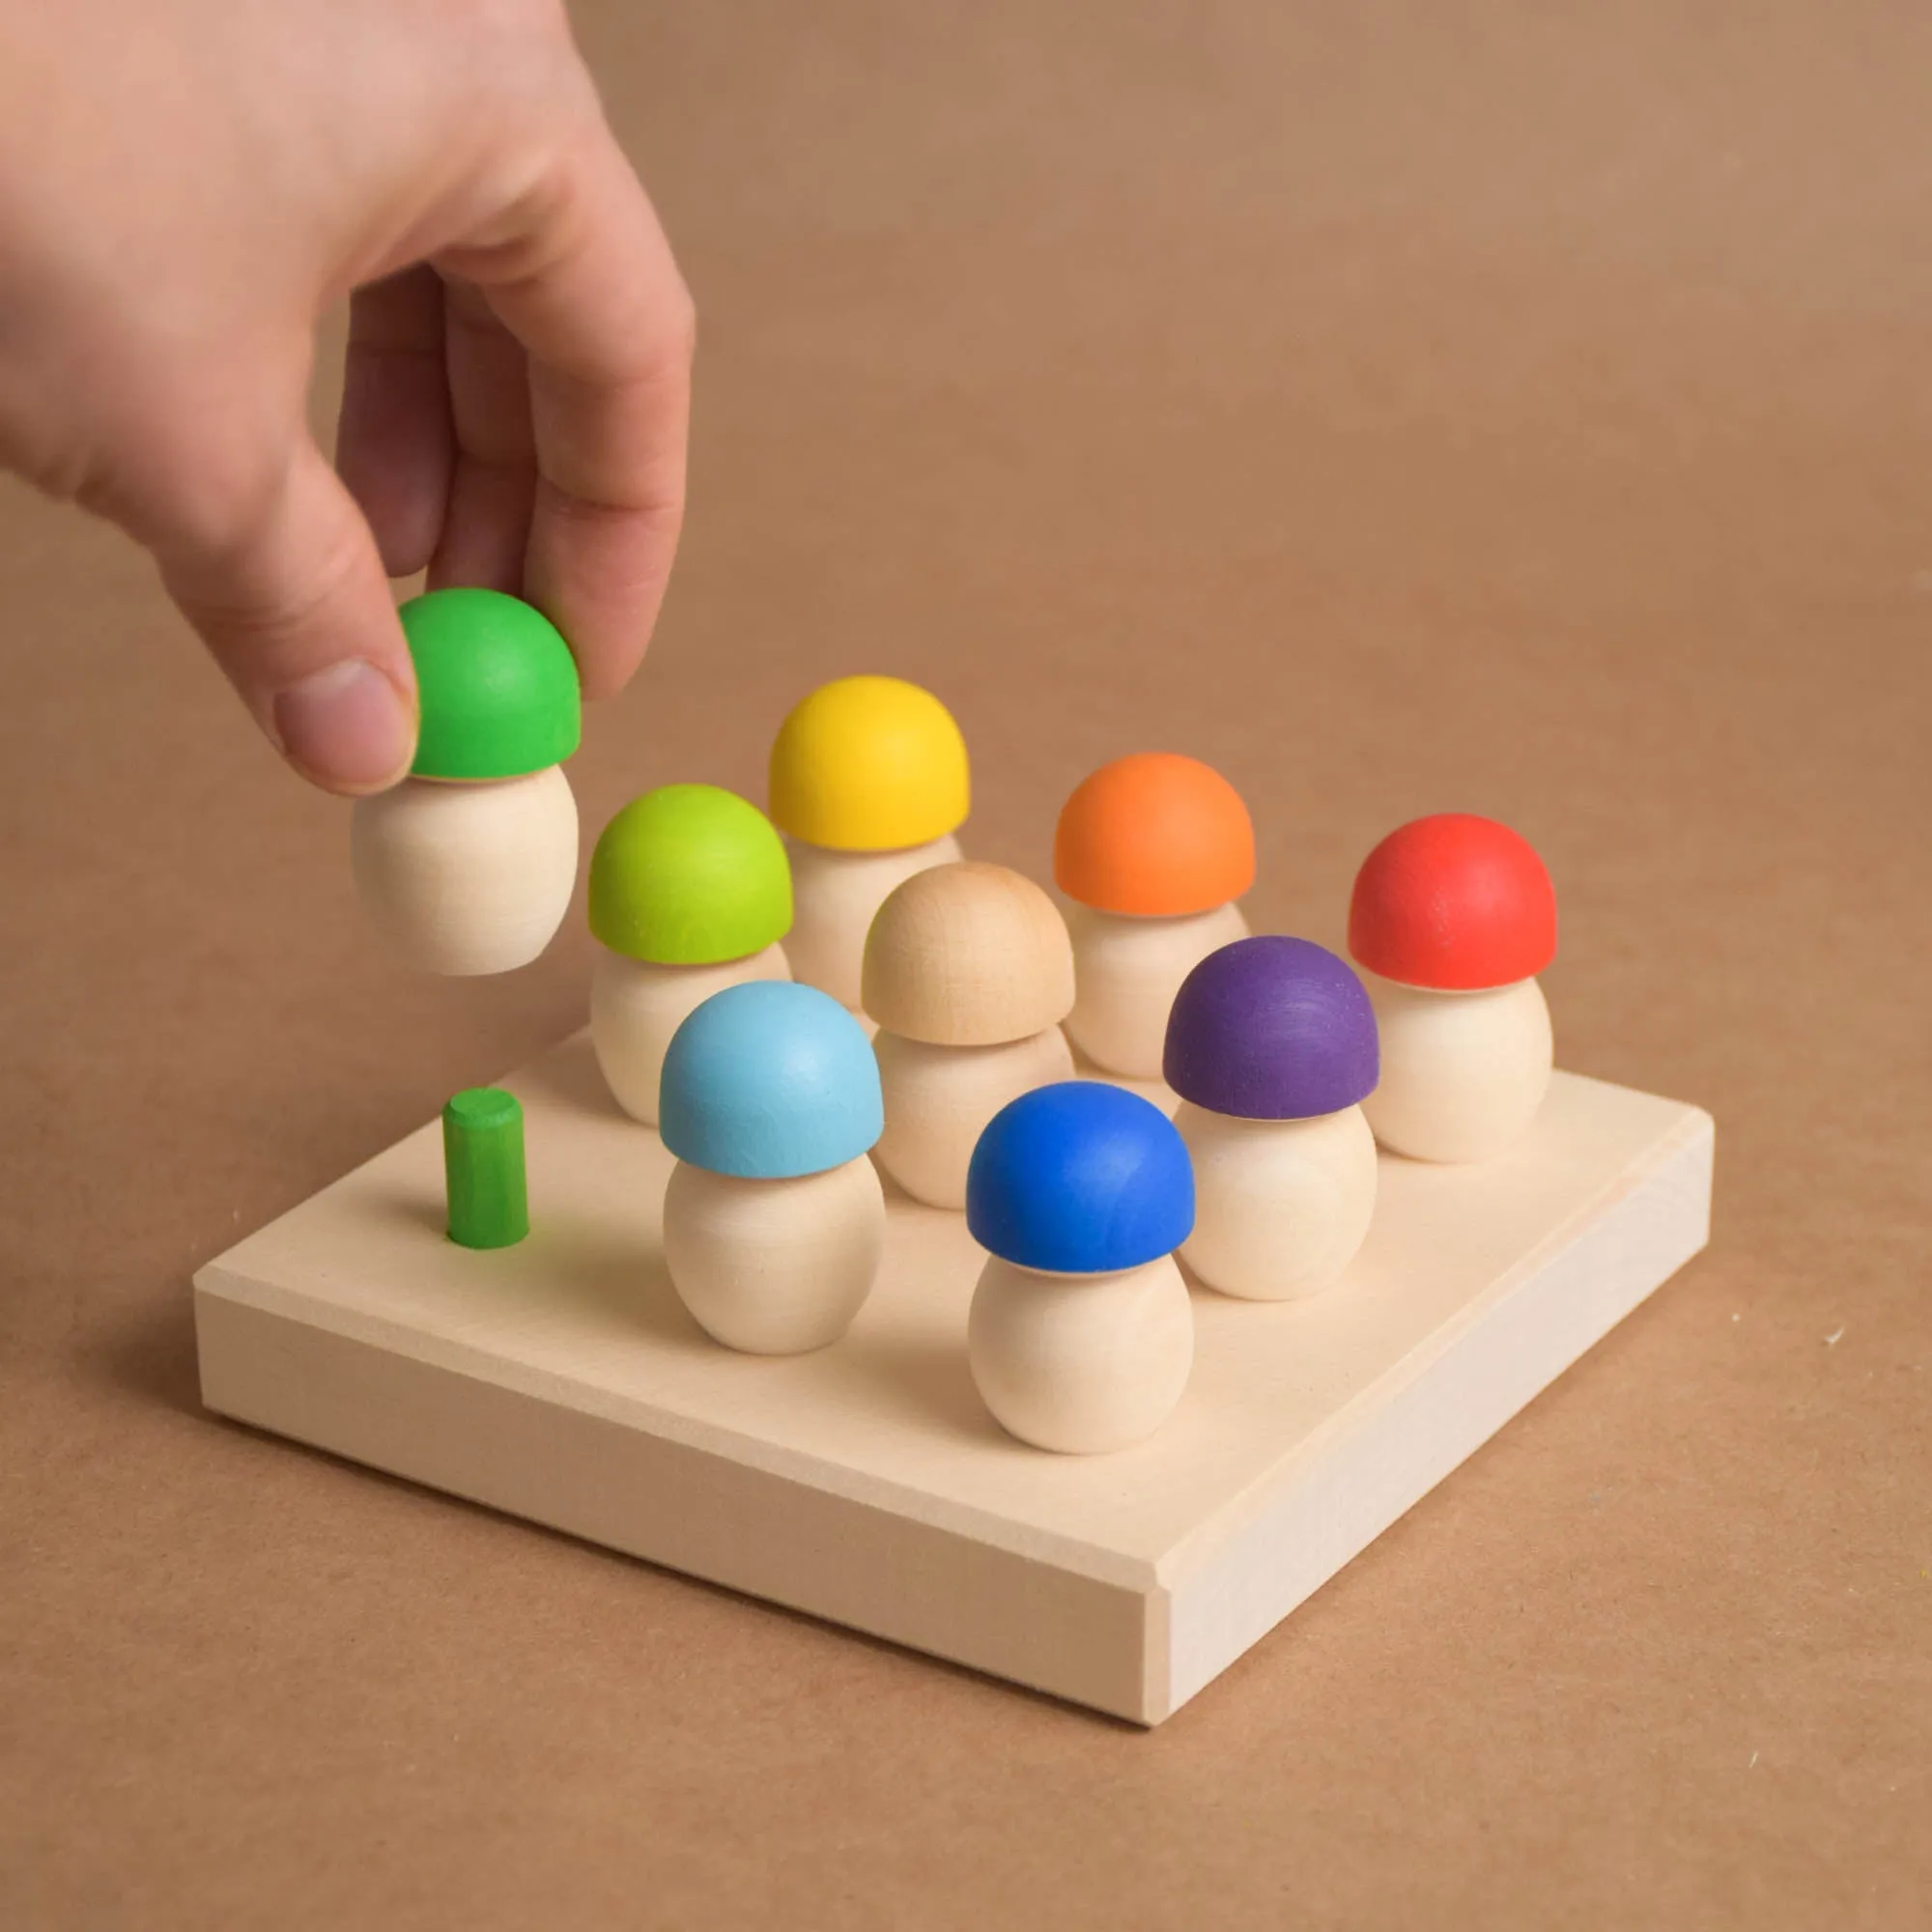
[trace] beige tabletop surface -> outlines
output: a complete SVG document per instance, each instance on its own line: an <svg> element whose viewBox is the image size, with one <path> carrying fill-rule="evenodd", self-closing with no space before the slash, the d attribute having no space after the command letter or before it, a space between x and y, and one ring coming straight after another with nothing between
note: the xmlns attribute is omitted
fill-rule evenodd
<svg viewBox="0 0 1932 1932"><path fill-rule="evenodd" d="M692 522L662 632L635 687L592 713L573 775L589 827L648 782L705 777L761 796L764 749L782 709L822 677L882 668L930 684L959 715L977 758L971 849L1042 874L1058 802L1093 764L1133 747L1188 750L1233 777L1260 824L1256 923L1336 943L1353 866L1385 829L1428 809L1479 810L1526 831L1558 881L1564 946L1548 982L1564 1065L1702 1103L1719 1122L1714 1247L1169 1725L1149 1735L214 1421L198 1407L187 1278L204 1260L582 1019L590 950L579 919L536 968L481 983L412 979L364 936L349 885L346 810L282 772L120 537L0 487L0 1925L11 1927L1880 1926L1932 1924L1932 1268L1928 1253L1932 752L1932 14L1895 5L1266 5L1266 0L660 6L585 0L580 33L685 263L702 316Z"/></svg>

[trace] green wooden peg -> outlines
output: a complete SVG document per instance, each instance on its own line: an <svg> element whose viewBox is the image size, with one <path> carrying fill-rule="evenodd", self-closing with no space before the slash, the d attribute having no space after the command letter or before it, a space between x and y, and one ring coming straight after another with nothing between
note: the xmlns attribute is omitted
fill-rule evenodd
<svg viewBox="0 0 1932 1932"><path fill-rule="evenodd" d="M523 1109L514 1095L500 1089L479 1088L460 1092L447 1102L442 1113L449 1238L474 1250L507 1247L520 1241L529 1233Z"/></svg>

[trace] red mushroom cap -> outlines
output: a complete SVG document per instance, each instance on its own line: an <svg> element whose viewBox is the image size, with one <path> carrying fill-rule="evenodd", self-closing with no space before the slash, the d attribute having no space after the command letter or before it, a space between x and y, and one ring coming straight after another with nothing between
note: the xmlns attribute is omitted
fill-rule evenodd
<svg viewBox="0 0 1932 1932"><path fill-rule="evenodd" d="M1433 990L1473 990L1508 984L1539 975L1555 955L1557 938L1556 902L1549 875L1534 849L1513 829L1473 813L1439 813L1409 822L1388 836L1371 853L1355 878L1347 941L1355 961L1384 979Z"/></svg>

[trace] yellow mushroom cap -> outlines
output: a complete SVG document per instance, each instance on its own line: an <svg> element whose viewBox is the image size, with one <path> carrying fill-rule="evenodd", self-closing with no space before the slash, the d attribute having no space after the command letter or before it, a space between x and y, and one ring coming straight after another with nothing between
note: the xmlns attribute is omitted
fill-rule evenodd
<svg viewBox="0 0 1932 1932"><path fill-rule="evenodd" d="M834 680L810 694L787 715L772 747L768 803L772 821L785 835L813 845L845 852L896 850L930 842L953 831L967 817L970 801L968 756L958 725L943 704L925 690L895 677L861 675Z"/></svg>

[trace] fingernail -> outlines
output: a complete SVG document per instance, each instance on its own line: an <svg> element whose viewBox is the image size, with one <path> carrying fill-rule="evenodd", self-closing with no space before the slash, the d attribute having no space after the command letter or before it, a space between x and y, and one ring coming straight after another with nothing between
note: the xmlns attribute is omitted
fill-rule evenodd
<svg viewBox="0 0 1932 1932"><path fill-rule="evenodd" d="M304 775L328 787L347 792L367 792L383 788L403 778L414 754L415 722L408 703L389 679L365 660L348 660L313 672L277 694L272 708L274 724L286 755Z"/></svg>

